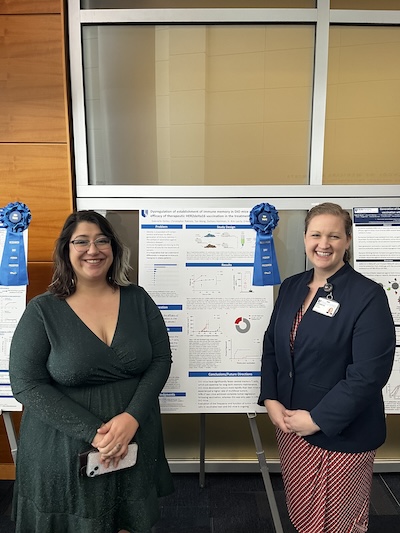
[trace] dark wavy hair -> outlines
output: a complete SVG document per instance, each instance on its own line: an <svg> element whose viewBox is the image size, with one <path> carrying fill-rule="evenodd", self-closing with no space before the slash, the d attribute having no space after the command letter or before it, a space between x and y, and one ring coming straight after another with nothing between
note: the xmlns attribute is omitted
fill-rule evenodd
<svg viewBox="0 0 400 533"><path fill-rule="evenodd" d="M129 249L121 242L112 226L107 219L95 211L91 210L82 210L70 214L66 220L56 243L53 255L53 274L51 283L47 289L62 300L73 294L76 289L76 276L71 264L69 250L69 246L71 238L78 224L82 222L92 223L98 226L102 234L110 239L113 253L113 262L107 274L107 283L112 287L125 286L130 284L128 273L130 268L129 263Z"/></svg>
<svg viewBox="0 0 400 533"><path fill-rule="evenodd" d="M352 220L350 214L339 205L334 203L329 202L325 202L315 206L309 210L305 219L305 233L306 233L310 222L315 216L327 214L337 216L343 220L346 235L351 238L352 232ZM345 251L343 259L346 262L350 261L351 256L350 251L349 249Z"/></svg>

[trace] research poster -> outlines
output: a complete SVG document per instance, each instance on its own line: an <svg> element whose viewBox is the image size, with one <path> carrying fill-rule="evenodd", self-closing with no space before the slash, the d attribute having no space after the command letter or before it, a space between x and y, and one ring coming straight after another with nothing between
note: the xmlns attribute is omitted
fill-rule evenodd
<svg viewBox="0 0 400 533"><path fill-rule="evenodd" d="M400 414L400 207L366 207L353 209L354 227L353 235L354 267L361 273L382 285L386 292L396 328L396 349L395 360L391 376L383 391L385 403L385 409L388 414Z"/></svg>
<svg viewBox="0 0 400 533"><path fill-rule="evenodd" d="M11 340L17 324L26 306L26 285L14 286L0 286L0 411L13 411L22 409L22 405L13 398L10 384L9 373L9 357ZM0 227L0 262L3 254L6 238L6 229ZM27 239L27 230L24 236L26 245Z"/></svg>
<svg viewBox="0 0 400 533"><path fill-rule="evenodd" d="M256 233L249 223L249 209L211 209L181 209L143 210L140 214L139 247L139 282L153 298L162 312L169 332L172 350L173 363L170 377L160 396L161 410L165 413L244 413L265 410L257 405L263 337L273 308L273 286L252 286L254 254Z"/></svg>

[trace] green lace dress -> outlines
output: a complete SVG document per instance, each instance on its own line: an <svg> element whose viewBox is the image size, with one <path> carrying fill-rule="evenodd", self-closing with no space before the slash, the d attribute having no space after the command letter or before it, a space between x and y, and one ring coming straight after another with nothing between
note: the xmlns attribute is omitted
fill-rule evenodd
<svg viewBox="0 0 400 533"><path fill-rule="evenodd" d="M158 498L173 491L171 475L165 457L158 396L169 374L171 363L171 352L165 324L157 306L141 287L133 285L121 288L119 316L114 337L109 347L83 323L66 302L46 293L35 298L29 303L15 331L10 352L10 376L13 394L25 406L19 436L13 512L17 533L114 533L123 528L133 533L148 531L159 518ZM134 439L138 444L138 457L135 467L91 478L80 477L78 454L87 450L101 424L124 411L134 416L140 425Z"/></svg>

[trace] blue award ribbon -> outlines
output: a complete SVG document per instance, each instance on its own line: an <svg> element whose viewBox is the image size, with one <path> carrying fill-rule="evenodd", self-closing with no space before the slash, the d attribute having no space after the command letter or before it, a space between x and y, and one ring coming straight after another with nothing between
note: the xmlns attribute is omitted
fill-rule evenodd
<svg viewBox="0 0 400 533"><path fill-rule="evenodd" d="M23 233L28 227L31 220L31 212L25 204L19 202L10 203L5 207L0 209L0 228L6 228L6 236L3 253L0 266L0 285L8 286L27 285L28 281L26 257Z"/></svg>
<svg viewBox="0 0 400 533"><path fill-rule="evenodd" d="M277 226L279 219L278 213L274 206L267 203L262 203L253 207L250 213L250 223L257 233L256 240L254 260L253 281L253 285L257 286L281 284L272 231Z"/></svg>

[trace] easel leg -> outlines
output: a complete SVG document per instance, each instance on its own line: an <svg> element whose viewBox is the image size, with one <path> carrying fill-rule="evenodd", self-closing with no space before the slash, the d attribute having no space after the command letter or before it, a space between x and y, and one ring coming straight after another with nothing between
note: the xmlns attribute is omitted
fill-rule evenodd
<svg viewBox="0 0 400 533"><path fill-rule="evenodd" d="M3 411L2 413L9 442L12 456L13 458L14 463L16 463L17 445L16 437L15 434L15 430L12 418L11 417L11 413L9 412L5 412Z"/></svg>
<svg viewBox="0 0 400 533"><path fill-rule="evenodd" d="M206 416L204 413L200 415L200 455L199 460L200 458L199 473L199 483L201 488L204 488L205 484L205 424Z"/></svg>
<svg viewBox="0 0 400 533"><path fill-rule="evenodd" d="M256 413L247 413L256 449L256 452L262 475L273 520L276 533L283 533L282 526L270 478L269 471L261 441L256 420Z"/></svg>

